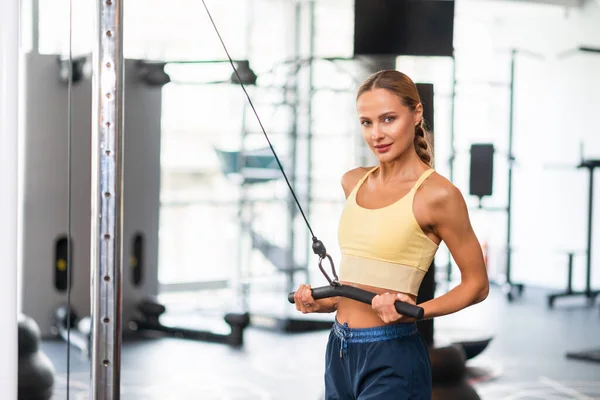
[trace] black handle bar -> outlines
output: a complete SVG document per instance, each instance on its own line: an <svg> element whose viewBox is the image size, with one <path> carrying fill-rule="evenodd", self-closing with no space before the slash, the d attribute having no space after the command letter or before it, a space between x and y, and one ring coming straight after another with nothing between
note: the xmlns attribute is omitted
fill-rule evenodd
<svg viewBox="0 0 600 400"><path fill-rule="evenodd" d="M367 304L371 304L376 294L368 291L351 286L341 285L343 286L328 286L312 288L312 296L315 300L319 299L335 297L339 296L352 299ZM405 303L400 301L395 301L395 308L398 313L407 316L412 317L418 320L422 319L424 314L423 308L409 303ZM294 297L295 291L288 294L288 300L291 304L295 303Z"/></svg>

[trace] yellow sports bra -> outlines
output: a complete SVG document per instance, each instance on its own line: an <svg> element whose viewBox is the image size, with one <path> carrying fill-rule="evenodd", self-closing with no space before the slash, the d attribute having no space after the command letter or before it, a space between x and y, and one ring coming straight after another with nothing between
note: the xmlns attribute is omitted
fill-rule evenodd
<svg viewBox="0 0 600 400"><path fill-rule="evenodd" d="M438 245L425 235L416 220L412 209L414 196L419 185L435 171L431 168L423 173L408 194L392 204L378 209L368 209L356 204L356 194L361 186L371 173L379 167L374 167L361 178L348 197L340 218L338 230L338 240L341 252L339 280L417 295L422 281L438 249Z"/></svg>

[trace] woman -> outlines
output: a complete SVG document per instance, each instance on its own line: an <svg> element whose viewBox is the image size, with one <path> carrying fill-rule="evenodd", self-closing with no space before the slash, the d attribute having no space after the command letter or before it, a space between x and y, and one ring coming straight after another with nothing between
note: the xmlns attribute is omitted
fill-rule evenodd
<svg viewBox="0 0 600 400"><path fill-rule="evenodd" d="M442 296L420 304L427 319L450 314L482 301L488 296L489 284L480 245L472 229L464 199L456 187L432 169L432 158L423 123L423 109L416 86L408 76L395 70L383 70L369 77L360 87L357 97L357 110L364 140L379 160L378 166L368 168L356 168L345 173L341 181L346 198L346 204L340 218L338 235L342 258L340 264L340 282L377 293L371 305L344 298L313 300L309 285L300 285L295 294L296 308L303 313L321 312L336 312L336 319L327 344L325 383L326 399L423 399L431 399L431 374L428 350L412 318L398 314L393 305L396 300L415 304L421 282L433 259L440 243L444 240L461 272L461 283Z"/></svg>

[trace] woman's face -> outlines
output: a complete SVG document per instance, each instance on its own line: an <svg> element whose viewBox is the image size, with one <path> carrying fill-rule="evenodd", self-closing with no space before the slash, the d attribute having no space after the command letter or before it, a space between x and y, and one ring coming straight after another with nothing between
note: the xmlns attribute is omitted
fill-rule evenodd
<svg viewBox="0 0 600 400"><path fill-rule="evenodd" d="M420 103L414 111L403 105L399 97L387 90L378 88L364 93L357 99L357 109L359 120L361 124L363 137L369 147L381 162L388 162L397 158L414 145L415 126L422 120L422 108Z"/></svg>

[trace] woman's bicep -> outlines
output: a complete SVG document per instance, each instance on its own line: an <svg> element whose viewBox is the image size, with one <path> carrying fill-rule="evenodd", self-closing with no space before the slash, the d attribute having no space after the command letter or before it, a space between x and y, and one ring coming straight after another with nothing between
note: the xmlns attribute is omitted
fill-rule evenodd
<svg viewBox="0 0 600 400"><path fill-rule="evenodd" d="M458 189L453 186L448 188L443 200L438 203L433 211L434 215L434 224L436 233L446 245L464 277L466 278L473 276L479 279L483 276L487 277L483 255L480 243L471 224L466 204L462 195Z"/></svg>

